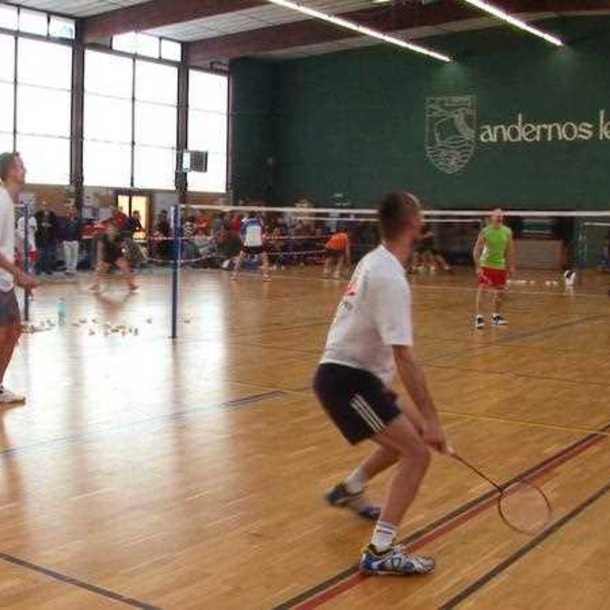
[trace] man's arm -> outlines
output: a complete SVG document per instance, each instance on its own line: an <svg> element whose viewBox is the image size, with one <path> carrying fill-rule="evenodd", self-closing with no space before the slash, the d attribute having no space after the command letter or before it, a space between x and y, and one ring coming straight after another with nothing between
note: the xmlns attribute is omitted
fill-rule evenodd
<svg viewBox="0 0 610 610"><path fill-rule="evenodd" d="M512 235L508 242L507 247L506 254L507 266L509 273L511 276L515 275L516 270L515 253L514 241Z"/></svg>
<svg viewBox="0 0 610 610"><path fill-rule="evenodd" d="M480 272L481 264L480 262L484 247L485 247L485 239L482 232L481 232L478 237L473 250L473 258L477 274Z"/></svg>
<svg viewBox="0 0 610 610"><path fill-rule="evenodd" d="M18 285L26 290L29 290L37 286L37 282L34 277L27 274L14 264L7 259L4 255L0 253L0 268L10 273L14 277L15 281Z"/></svg>
<svg viewBox="0 0 610 610"><path fill-rule="evenodd" d="M351 267L351 246L349 242L350 241L348 241L345 252L346 260L346 265L348 268Z"/></svg>
<svg viewBox="0 0 610 610"><path fill-rule="evenodd" d="M447 442L439 420L437 411L428 388L424 373L417 362L412 348L408 346L398 346L394 345L393 350L400 380L415 404L424 420L423 438L430 446L443 453L447 453Z"/></svg>

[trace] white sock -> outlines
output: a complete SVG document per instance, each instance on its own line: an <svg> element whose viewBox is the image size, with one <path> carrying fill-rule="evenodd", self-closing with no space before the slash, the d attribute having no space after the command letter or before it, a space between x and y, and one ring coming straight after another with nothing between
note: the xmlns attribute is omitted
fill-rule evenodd
<svg viewBox="0 0 610 610"><path fill-rule="evenodd" d="M343 482L347 490L350 494L361 493L364 489L368 478L362 466L358 466Z"/></svg>
<svg viewBox="0 0 610 610"><path fill-rule="evenodd" d="M393 544L398 532L398 527L386 522L378 521L375 528L371 541L371 543L377 551L382 552L387 551Z"/></svg>

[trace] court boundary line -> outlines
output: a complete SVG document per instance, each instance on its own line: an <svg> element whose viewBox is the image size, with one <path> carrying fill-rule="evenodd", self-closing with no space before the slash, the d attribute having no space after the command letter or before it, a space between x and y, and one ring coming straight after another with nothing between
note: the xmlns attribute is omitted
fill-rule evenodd
<svg viewBox="0 0 610 610"><path fill-rule="evenodd" d="M71 585L79 589L85 590L93 594L122 603L128 606L142 610L161 610L161 608L132 598L102 587L95 585L74 577L63 574L59 572L5 553L0 552L0 560L41 574L61 583Z"/></svg>
<svg viewBox="0 0 610 610"><path fill-rule="evenodd" d="M497 490L490 490L439 518L435 521L401 540L400 544L410 545L411 550L415 550L468 522L479 514L496 503ZM355 564L286 601L274 606L272 610L311 610L320 606L357 585L368 577L359 572L358 564ZM504 484L509 485L522 480L533 480L571 460L607 438L598 433L610 431L610 422L594 433L590 434L573 443L546 459L518 474Z"/></svg>
<svg viewBox="0 0 610 610"><path fill-rule="evenodd" d="M560 296L566 296L578 298L601 299L608 299L608 295L603 293L599 294L591 292L575 292L571 293L552 291L520 290L516 290L510 294L521 295ZM473 286L458 286L434 284L420 284L415 281L411 281L410 276L408 276L409 283L412 288L419 288L437 290L447 290L477 292L478 288L476 285L476 277L473 272L472 276L473 280ZM290 280L326 282L334 282L338 287L342 283L346 283L350 278L328 278L312 276L306 276L300 277L296 275L276 273L272 272L270 277Z"/></svg>
<svg viewBox="0 0 610 610"><path fill-rule="evenodd" d="M535 375L524 373L517 373L507 370L484 370L473 368L461 367L453 365L433 364L422 362L423 367L435 368L445 370L452 370L469 373L508 376L519 378L529 379L539 381L546 381L564 383L583 386L601 387L606 388L610 387L610 383L604 383L592 381L586 381L541 375Z"/></svg>
<svg viewBox="0 0 610 610"><path fill-rule="evenodd" d="M468 598L480 590L487 584L537 547L550 537L585 511L610 491L610 483L608 483L556 522L551 526L497 565L477 580L439 607L439 610L453 610Z"/></svg>
<svg viewBox="0 0 610 610"><path fill-rule="evenodd" d="M608 314L597 314L589 316L575 319L570 321L544 327L531 331L527 331L510 334L510 331L503 337L498 338L481 345L471 346L467 348L452 352L436 355L421 361L421 364L425 366L443 358L449 357L460 356L472 352L476 352L489 349L522 339L547 334L561 329L579 325L587 322L599 320L608 317ZM473 332L480 332L474 330L473 328Z"/></svg>
<svg viewBox="0 0 610 610"><path fill-rule="evenodd" d="M0 450L0 459L8 459L20 453L42 449L56 445L69 445L81 442L94 442L104 439L106 433L118 433L145 424L160 422L170 423L194 415L203 414L213 410L238 408L244 406L255 404L267 399L281 398L290 392L276 389L265 392L202 407L189 408L169 414L139 419L129 423L83 434L76 434L44 440L20 447L12 447ZM238 384L240 382L229 382Z"/></svg>

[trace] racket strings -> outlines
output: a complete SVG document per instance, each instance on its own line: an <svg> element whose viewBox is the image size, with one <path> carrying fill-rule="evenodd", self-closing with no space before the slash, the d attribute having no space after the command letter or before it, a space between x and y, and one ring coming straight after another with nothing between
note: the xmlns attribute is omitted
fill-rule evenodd
<svg viewBox="0 0 610 610"><path fill-rule="evenodd" d="M551 519L552 513L549 501L541 490L534 485L522 481L513 484L504 489L499 499L499 511L503 519L510 527L524 533L532 534L537 533L544 529Z"/></svg>

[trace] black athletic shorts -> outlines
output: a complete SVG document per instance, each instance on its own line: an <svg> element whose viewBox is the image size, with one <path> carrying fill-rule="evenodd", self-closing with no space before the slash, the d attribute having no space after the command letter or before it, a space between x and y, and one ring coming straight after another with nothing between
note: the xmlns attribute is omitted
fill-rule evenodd
<svg viewBox="0 0 610 610"><path fill-rule="evenodd" d="M322 406L346 439L352 444L356 444L384 430L401 412L397 404L397 395L386 387L380 379L368 371L337 364L324 363L319 366L314 381L314 390Z"/></svg>
<svg viewBox="0 0 610 610"><path fill-rule="evenodd" d="M259 255L266 251L265 247L263 246L244 246L243 245L242 250L246 255Z"/></svg>

